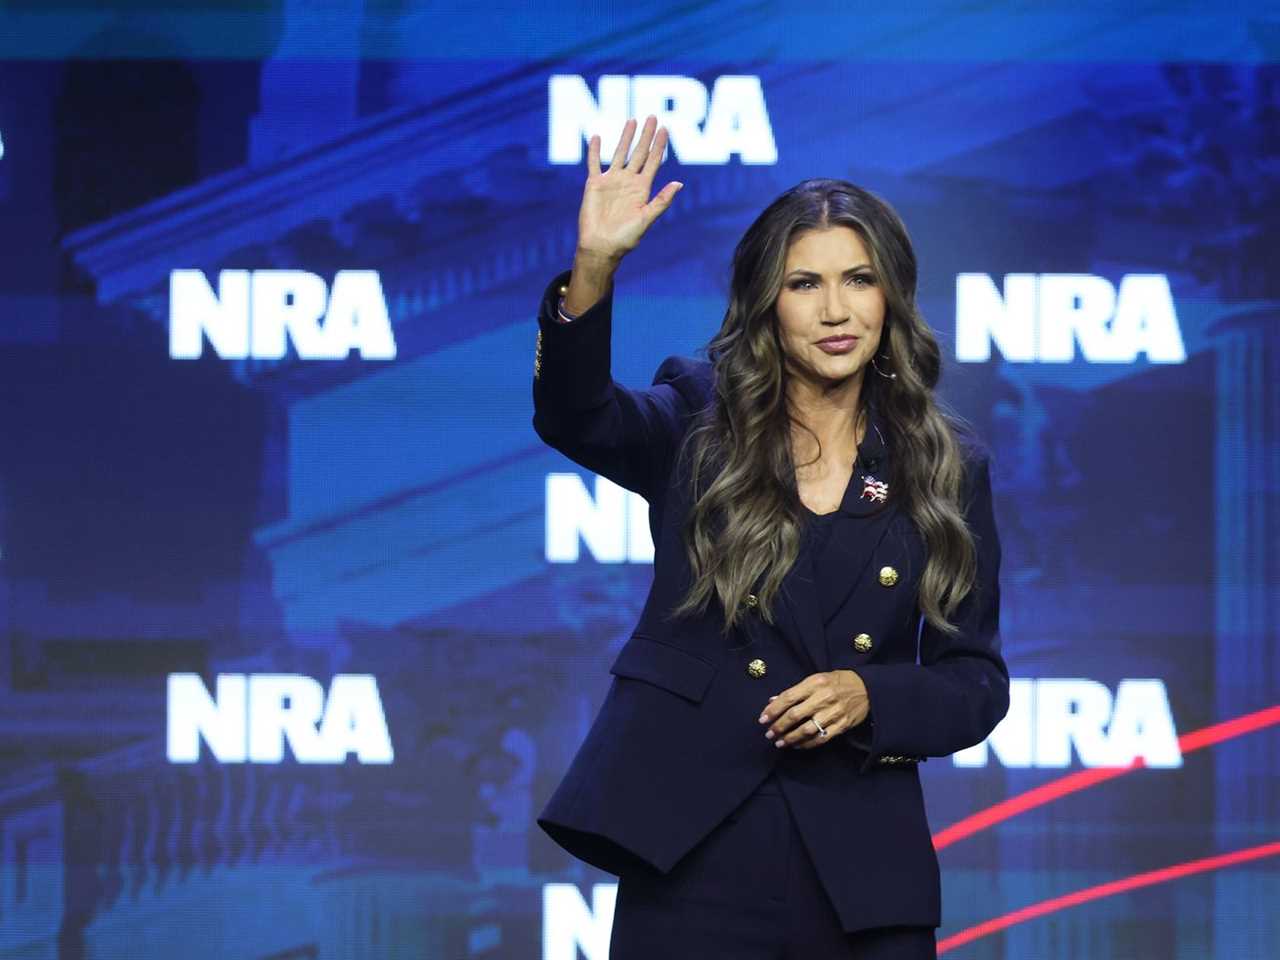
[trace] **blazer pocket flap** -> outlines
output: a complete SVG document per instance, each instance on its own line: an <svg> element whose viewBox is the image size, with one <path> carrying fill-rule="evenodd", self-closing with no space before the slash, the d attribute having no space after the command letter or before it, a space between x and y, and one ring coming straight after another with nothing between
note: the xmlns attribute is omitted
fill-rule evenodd
<svg viewBox="0 0 1280 960"><path fill-rule="evenodd" d="M675 646L635 634L623 646L610 669L611 674L648 682L696 703L702 700L716 671L714 665Z"/></svg>

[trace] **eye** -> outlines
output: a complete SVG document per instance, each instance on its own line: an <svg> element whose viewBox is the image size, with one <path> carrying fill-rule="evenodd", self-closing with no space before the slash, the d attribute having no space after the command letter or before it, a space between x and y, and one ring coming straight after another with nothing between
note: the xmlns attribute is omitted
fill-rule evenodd
<svg viewBox="0 0 1280 960"><path fill-rule="evenodd" d="M858 274L850 278L856 287L862 288L874 285L875 281L873 276L869 274Z"/></svg>
<svg viewBox="0 0 1280 960"><path fill-rule="evenodd" d="M802 278L797 280L792 281L789 285L789 289L795 290L797 289L801 289L803 285L812 284L811 280Z"/></svg>

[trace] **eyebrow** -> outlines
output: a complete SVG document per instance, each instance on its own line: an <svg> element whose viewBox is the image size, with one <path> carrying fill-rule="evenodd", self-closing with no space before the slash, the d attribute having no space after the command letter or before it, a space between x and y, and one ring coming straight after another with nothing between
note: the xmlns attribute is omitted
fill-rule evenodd
<svg viewBox="0 0 1280 960"><path fill-rule="evenodd" d="M820 273L805 269L797 269L792 271L788 274L788 278L801 276L814 277L820 277ZM842 276L848 276L863 270L867 270L871 268L871 264L863 263L847 269L843 272Z"/></svg>

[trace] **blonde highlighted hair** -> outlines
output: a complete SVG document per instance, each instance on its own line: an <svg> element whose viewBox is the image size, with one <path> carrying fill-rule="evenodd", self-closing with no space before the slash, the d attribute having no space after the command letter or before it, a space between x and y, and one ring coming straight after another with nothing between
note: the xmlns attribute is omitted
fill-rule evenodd
<svg viewBox="0 0 1280 960"><path fill-rule="evenodd" d="M887 428L885 440L892 451L890 489L925 540L928 557L919 588L919 605L926 621L949 635L957 632L949 617L972 588L976 571L976 548L961 511L964 423L941 407L933 393L941 372L941 356L936 338L916 307L917 260L905 227L896 212L876 195L843 180L809 179L788 190L771 203L749 227L735 248L729 303L721 328L706 348L715 372L715 396L686 436L682 453L689 458L694 503L684 534L694 582L672 616L705 610L714 597L724 607L727 632L742 614L742 602L757 581L760 612L769 621L782 580L798 556L803 520L790 444L793 419L787 405L787 376L775 307L782 284L787 250L794 237L806 230L845 226L856 231L869 251L873 270L886 298L887 310L876 364L897 377L866 376L859 405L874 404Z"/></svg>

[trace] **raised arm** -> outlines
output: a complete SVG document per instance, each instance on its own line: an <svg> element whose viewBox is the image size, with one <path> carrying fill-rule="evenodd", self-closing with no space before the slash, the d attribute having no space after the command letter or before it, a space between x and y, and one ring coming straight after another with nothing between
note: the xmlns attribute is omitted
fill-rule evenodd
<svg viewBox="0 0 1280 960"><path fill-rule="evenodd" d="M592 136L588 150L588 171L578 223L578 241L572 269L555 277L544 293L538 312L539 327L534 368L534 428L542 439L575 461L650 499L669 454L688 393L679 382L687 372L672 360L662 366L650 390L629 390L613 381L611 371L612 280L623 257L630 252L683 185L673 181L650 201L649 195L668 137L650 115L630 156L626 158L635 130L635 119L627 121L607 172L601 172L599 136Z"/></svg>

